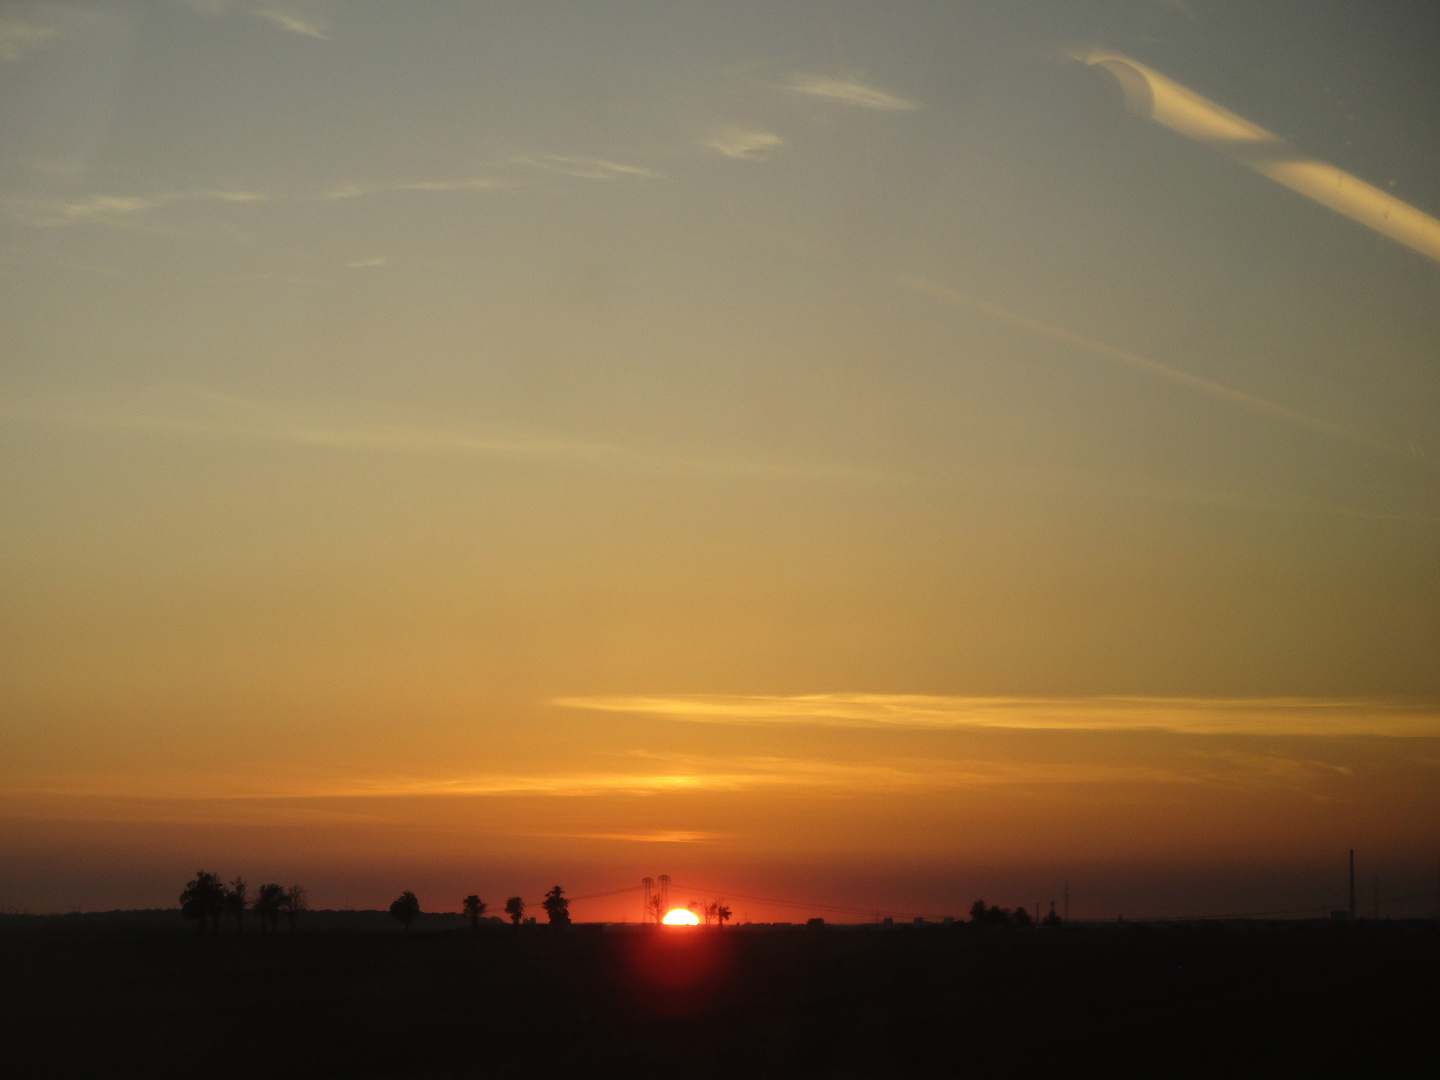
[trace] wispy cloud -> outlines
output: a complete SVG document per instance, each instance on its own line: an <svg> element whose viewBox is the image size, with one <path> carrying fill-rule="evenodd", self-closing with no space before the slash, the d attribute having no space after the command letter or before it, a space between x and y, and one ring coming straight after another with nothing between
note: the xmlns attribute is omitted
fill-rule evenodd
<svg viewBox="0 0 1440 1080"><path fill-rule="evenodd" d="M815 97L876 111L913 111L923 107L919 102L899 96L852 79L839 79L810 74L796 73L786 85L789 90Z"/></svg>
<svg viewBox="0 0 1440 1080"><path fill-rule="evenodd" d="M602 833L592 832L524 834L549 839L572 839L637 843L689 844L723 842L736 839L735 834L682 830L659 830L650 832L634 833Z"/></svg>
<svg viewBox="0 0 1440 1080"><path fill-rule="evenodd" d="M189 203L211 203L234 204L270 202L272 197L260 192L237 190L201 190L186 192L171 192L141 196L94 195L70 201L41 201L10 198L4 202L7 215L31 225L52 226L82 224L112 224L123 219L178 204Z"/></svg>
<svg viewBox="0 0 1440 1080"><path fill-rule="evenodd" d="M1059 698L975 697L890 694L830 693L788 696L699 694L695 695L562 697L551 702L562 707L592 711L651 715L679 721L728 724L798 724L847 727L939 729L1108 730L1157 730L1183 734L1308 736L1393 736L1440 737L1440 708L1377 701L1294 698L1241 698L1237 699L1126 697Z"/></svg>
<svg viewBox="0 0 1440 1080"><path fill-rule="evenodd" d="M514 430L490 431L415 423L395 423L320 412L298 406L244 398L183 385L167 384L130 394L0 402L0 413L31 422L103 429L138 431L212 439L256 441L322 449L473 458L479 460L543 463L572 468L595 468L670 476L703 476L848 483L904 483L908 478L873 469L757 459L697 456L639 449L610 442L579 440Z"/></svg>
<svg viewBox="0 0 1440 1080"><path fill-rule="evenodd" d="M520 155L510 159L513 164L585 179L612 180L627 177L662 179L663 173L645 167L592 157L545 154L541 155Z"/></svg>
<svg viewBox="0 0 1440 1080"><path fill-rule="evenodd" d="M279 29L291 33L320 40L329 40L331 36L331 28L328 21L314 14L295 7L265 4L252 9L252 14L269 22Z"/></svg>
<svg viewBox="0 0 1440 1080"><path fill-rule="evenodd" d="M395 192L447 192L490 191L513 187L515 184L486 177L456 179L379 182L347 182L327 191L321 198L328 200L344 200Z"/></svg>
<svg viewBox="0 0 1440 1080"><path fill-rule="evenodd" d="M155 803L345 800L482 797L578 799L614 796L645 798L668 795L773 791L843 791L850 794L880 794L994 786L1201 783L1223 770L1223 758L1199 762L1194 774L1151 765L896 758L859 763L815 758L665 754L636 751L614 768L582 771L449 773L424 775L384 774L373 770L350 775L293 769L231 775L85 773L40 775L0 786L0 817L14 816L16 806L43 806L48 800L85 799L143 800ZM588 833L589 838L658 842L692 842L719 837L715 834L659 830L645 833Z"/></svg>
<svg viewBox="0 0 1440 1080"><path fill-rule="evenodd" d="M213 17L218 17L224 14L230 8L232 0L175 0L180 4L198 15Z"/></svg>
<svg viewBox="0 0 1440 1080"><path fill-rule="evenodd" d="M745 160L764 160L772 150L784 145L784 139L772 132L747 129L732 126L719 129L702 144L730 158Z"/></svg>
<svg viewBox="0 0 1440 1080"><path fill-rule="evenodd" d="M1100 340L1035 319L953 288L911 274L893 274L892 279L899 284L956 306L974 311L1108 361L1259 414L1266 415L1353 444L1388 452L1397 450L1341 424L1300 411Z"/></svg>
<svg viewBox="0 0 1440 1080"><path fill-rule="evenodd" d="M15 12L0 14L0 62L19 62L30 53L47 46L61 35L58 27L34 22Z"/></svg>

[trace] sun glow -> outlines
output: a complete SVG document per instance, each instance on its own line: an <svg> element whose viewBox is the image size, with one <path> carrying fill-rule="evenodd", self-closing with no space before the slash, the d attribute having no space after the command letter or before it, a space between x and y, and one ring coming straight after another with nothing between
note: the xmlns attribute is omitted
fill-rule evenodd
<svg viewBox="0 0 1440 1080"><path fill-rule="evenodd" d="M671 909L664 917L663 924L674 926L693 926L699 924L699 918L691 911L681 908Z"/></svg>

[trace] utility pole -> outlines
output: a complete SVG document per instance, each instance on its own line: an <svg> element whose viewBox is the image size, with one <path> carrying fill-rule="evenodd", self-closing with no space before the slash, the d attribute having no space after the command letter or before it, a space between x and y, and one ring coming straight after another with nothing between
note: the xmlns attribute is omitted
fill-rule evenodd
<svg viewBox="0 0 1440 1080"><path fill-rule="evenodd" d="M1353 922L1356 916L1355 879L1355 871L1354 848L1349 849L1349 919Z"/></svg>
<svg viewBox="0 0 1440 1080"><path fill-rule="evenodd" d="M1380 918L1380 895L1378 873L1373 878L1372 918L1377 922Z"/></svg>
<svg viewBox="0 0 1440 1080"><path fill-rule="evenodd" d="M1069 899L1069 888L1068 881L1065 881L1063 889L1063 915L1064 921L1068 924L1070 920Z"/></svg>

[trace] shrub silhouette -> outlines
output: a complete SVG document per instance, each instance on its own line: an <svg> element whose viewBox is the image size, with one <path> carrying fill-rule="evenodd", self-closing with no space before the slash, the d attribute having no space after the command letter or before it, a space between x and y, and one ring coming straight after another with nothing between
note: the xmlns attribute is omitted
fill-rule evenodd
<svg viewBox="0 0 1440 1080"><path fill-rule="evenodd" d="M542 903L547 915L548 921L553 925L569 925L571 921L568 909L569 900L564 897L562 887L557 884L546 895Z"/></svg>
<svg viewBox="0 0 1440 1080"><path fill-rule="evenodd" d="M210 918L217 933L221 914L225 909L226 891L218 874L211 873L199 870L193 880L189 882L179 898L182 912L186 918L197 920L199 929L203 932L206 918Z"/></svg>
<svg viewBox="0 0 1440 1080"><path fill-rule="evenodd" d="M389 908L390 914L401 922L408 933L412 921L421 913L418 901L413 892L407 890L391 903Z"/></svg>
<svg viewBox="0 0 1440 1080"><path fill-rule="evenodd" d="M504 910L510 918L513 925L519 926L523 917L525 904L522 898L517 896L507 899Z"/></svg>
<svg viewBox="0 0 1440 1080"><path fill-rule="evenodd" d="M463 899L463 911L470 918L472 932L478 932L480 919L487 910L487 905L477 894L471 894Z"/></svg>

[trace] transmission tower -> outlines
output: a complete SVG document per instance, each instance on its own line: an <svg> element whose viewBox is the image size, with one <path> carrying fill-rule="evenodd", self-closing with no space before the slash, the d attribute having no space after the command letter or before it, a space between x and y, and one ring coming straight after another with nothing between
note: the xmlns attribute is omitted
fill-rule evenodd
<svg viewBox="0 0 1440 1080"><path fill-rule="evenodd" d="M669 888L671 880L669 874L659 876L659 893L661 900L661 906L662 912L668 912L669 908Z"/></svg>
<svg viewBox="0 0 1440 1080"><path fill-rule="evenodd" d="M642 924L649 922L652 912L651 898L655 881L649 877L644 877L642 881L643 895Z"/></svg>

